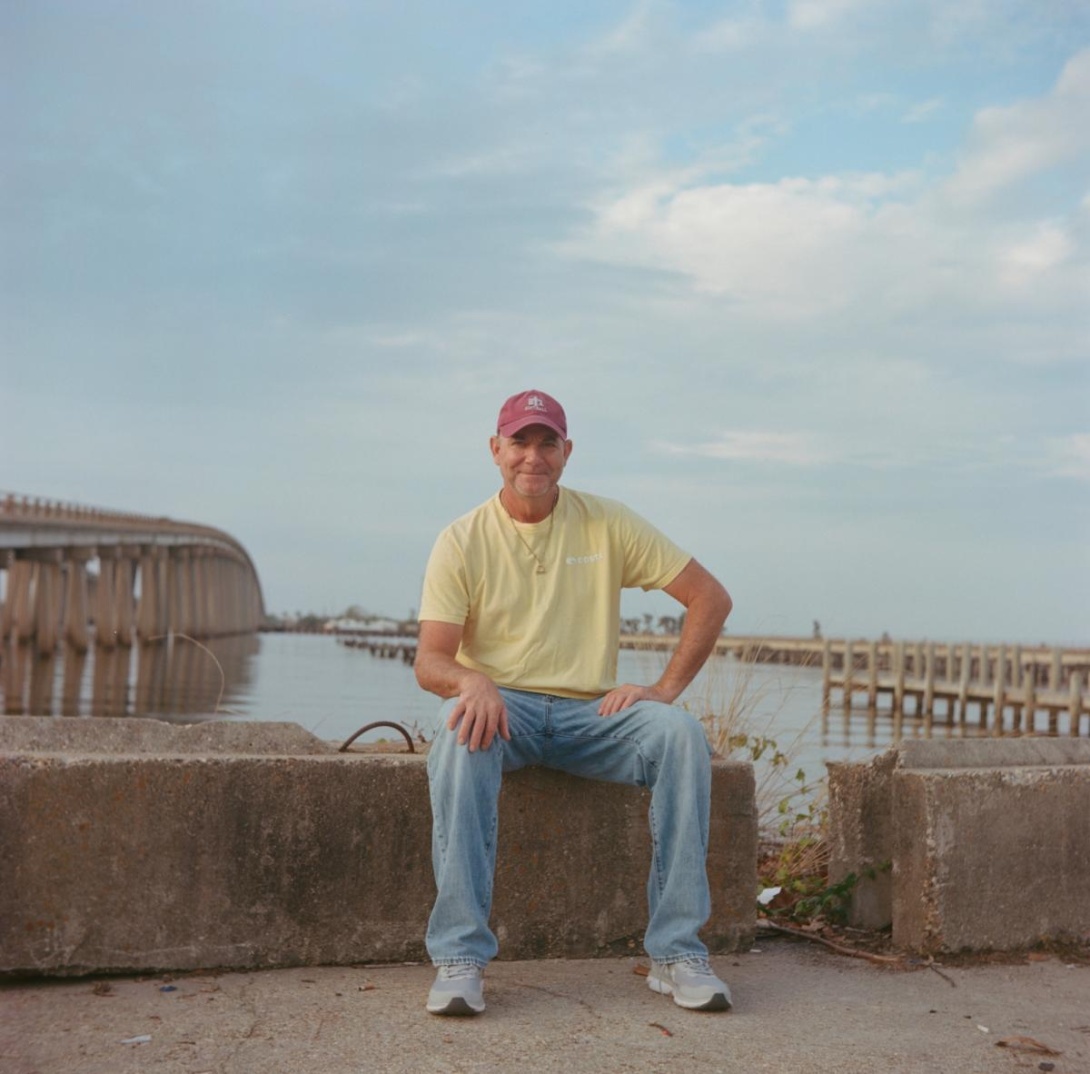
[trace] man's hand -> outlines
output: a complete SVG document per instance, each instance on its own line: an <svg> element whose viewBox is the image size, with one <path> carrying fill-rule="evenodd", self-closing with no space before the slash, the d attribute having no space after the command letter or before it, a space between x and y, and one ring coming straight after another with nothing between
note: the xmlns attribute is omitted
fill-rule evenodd
<svg viewBox="0 0 1090 1074"><path fill-rule="evenodd" d="M622 684L605 694L598 708L598 715L604 717L611 716L632 705L642 700L650 700L671 703L674 699L666 694L661 688L631 684Z"/></svg>
<svg viewBox="0 0 1090 1074"><path fill-rule="evenodd" d="M664 590L687 609L678 644L658 682L651 686L623 684L613 689L602 698L598 710L600 716L610 716L642 700L652 700L673 704L694 678L713 649L732 604L730 596L718 581L693 558Z"/></svg>
<svg viewBox="0 0 1090 1074"><path fill-rule="evenodd" d="M510 739L506 708L497 688L491 680L482 674L477 674L469 678L460 693L447 723L448 729L453 731L458 727L458 744L467 746L471 753L480 749L488 749L497 733L505 740Z"/></svg>
<svg viewBox="0 0 1090 1074"><path fill-rule="evenodd" d="M446 725L452 731L461 723L457 740L460 745L468 745L469 750L488 749L497 733L505 740L510 740L506 708L496 684L485 675L459 664L456 659L463 631L462 625L426 620L420 623L415 671L420 686L446 699L458 698Z"/></svg>

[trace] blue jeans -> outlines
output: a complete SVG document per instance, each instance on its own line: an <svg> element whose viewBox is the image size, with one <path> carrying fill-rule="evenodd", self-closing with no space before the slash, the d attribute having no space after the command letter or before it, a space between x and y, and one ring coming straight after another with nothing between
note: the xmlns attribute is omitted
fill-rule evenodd
<svg viewBox="0 0 1090 1074"><path fill-rule="evenodd" d="M429 954L435 965L472 964L482 967L496 955L499 945L489 926L498 824L498 798L503 773L531 765L563 770L578 776L651 788L652 865L648 882L649 923L643 942L649 957L665 964L708 954L697 934L711 913L706 866L710 807L711 751L700 723L682 708L651 701L640 702L608 718L597 715L598 700L576 700L501 688L508 715L510 741L496 737L488 749L470 752L445 725L456 699L445 701L427 761L433 817L433 864L438 892L425 937Z"/></svg>

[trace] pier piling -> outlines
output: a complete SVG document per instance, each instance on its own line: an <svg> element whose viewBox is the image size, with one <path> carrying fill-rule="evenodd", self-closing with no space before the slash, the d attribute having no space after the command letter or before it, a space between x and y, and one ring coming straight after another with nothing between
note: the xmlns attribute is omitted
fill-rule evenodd
<svg viewBox="0 0 1090 1074"><path fill-rule="evenodd" d="M1049 734L1061 733L1064 719L1069 735L1081 735L1083 716L1090 716L1090 698L1084 685L1090 672L1090 648L1037 647L1022 645L984 645L882 640L723 637L716 651L732 653L738 660L821 666L821 701L825 718L838 690L838 700L846 713L852 711L854 694L865 692L867 709L877 711L887 697L896 740L900 738L904 717L919 718L926 733L938 722L964 729L970 722L970 708L978 714L976 729L983 733L1043 734L1042 713Z"/></svg>

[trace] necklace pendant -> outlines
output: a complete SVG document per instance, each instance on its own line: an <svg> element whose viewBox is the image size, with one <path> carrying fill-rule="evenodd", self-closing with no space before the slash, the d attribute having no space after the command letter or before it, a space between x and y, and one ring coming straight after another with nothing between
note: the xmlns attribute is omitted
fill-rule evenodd
<svg viewBox="0 0 1090 1074"><path fill-rule="evenodd" d="M535 567L535 573L539 574L543 574L546 572L546 568L540 563Z"/></svg>

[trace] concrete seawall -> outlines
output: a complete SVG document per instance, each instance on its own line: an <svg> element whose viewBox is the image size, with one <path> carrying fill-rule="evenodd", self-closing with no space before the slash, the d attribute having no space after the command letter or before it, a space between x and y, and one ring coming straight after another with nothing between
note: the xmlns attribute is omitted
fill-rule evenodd
<svg viewBox="0 0 1090 1074"><path fill-rule="evenodd" d="M894 945L903 950L933 953L1027 948L1042 940L1081 941L1090 936L1090 741L1021 737L1013 740L910 741L867 764L830 764L831 882L853 873L861 879L853 894L852 924L870 928L892 925Z"/></svg>
<svg viewBox="0 0 1090 1074"><path fill-rule="evenodd" d="M0 719L0 974L76 975L90 973L343 964L424 959L423 934L434 893L430 859L430 814L424 758L418 755L343 753L292 724L227 723L180 726L142 719L73 720L19 717ZM637 951L646 921L646 882L650 858L646 791L582 780L545 770L528 770L506 777L502 799L493 920L504 958L577 957ZM750 944L755 931L756 833L753 775L749 764L715 762L709 866L714 908L704 936L714 952Z"/></svg>

